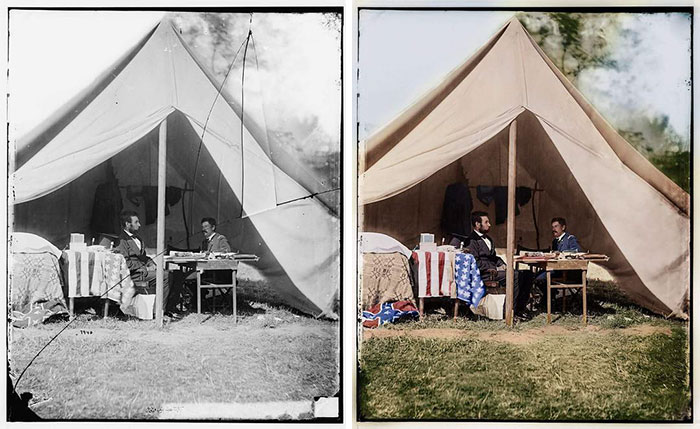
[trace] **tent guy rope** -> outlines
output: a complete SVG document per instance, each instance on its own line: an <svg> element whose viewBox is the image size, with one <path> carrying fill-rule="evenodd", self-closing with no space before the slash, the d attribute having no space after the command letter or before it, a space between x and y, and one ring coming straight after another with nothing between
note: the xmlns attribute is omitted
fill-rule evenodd
<svg viewBox="0 0 700 429"><path fill-rule="evenodd" d="M253 15L251 12L248 34L245 41L245 47L242 61L241 84L241 109L240 120L241 124L240 129L241 155L241 195L240 204L241 202L240 216L242 219L244 212L244 202L245 180L245 169L244 146L244 128L245 96L245 66L248 47L252 34L252 21Z"/></svg>
<svg viewBox="0 0 700 429"><path fill-rule="evenodd" d="M244 45L247 45L248 37L241 44L238 49L225 74L220 86L209 110L203 126L198 147L197 154L195 161L195 167L193 173L193 189L196 189L197 175L203 141L212 112L217 102L220 97L229 75L231 72L239 54ZM192 213L192 208L194 201L194 195L190 202L190 216ZM241 201L241 207L242 205L242 199Z"/></svg>

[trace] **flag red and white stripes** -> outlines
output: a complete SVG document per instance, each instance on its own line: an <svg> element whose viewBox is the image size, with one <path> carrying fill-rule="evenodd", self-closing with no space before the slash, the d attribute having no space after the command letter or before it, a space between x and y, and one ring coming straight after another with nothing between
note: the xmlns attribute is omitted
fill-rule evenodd
<svg viewBox="0 0 700 429"><path fill-rule="evenodd" d="M67 264L64 268L68 274L68 298L77 298L94 296L108 298L117 302L121 302L122 292L134 286L124 257L119 254L107 252L93 252L86 250L81 251L71 250L64 250L64 254Z"/></svg>
<svg viewBox="0 0 700 429"><path fill-rule="evenodd" d="M418 298L431 297L450 297L454 281L454 253L434 251L432 252L419 250L412 253L412 257L418 268Z"/></svg>

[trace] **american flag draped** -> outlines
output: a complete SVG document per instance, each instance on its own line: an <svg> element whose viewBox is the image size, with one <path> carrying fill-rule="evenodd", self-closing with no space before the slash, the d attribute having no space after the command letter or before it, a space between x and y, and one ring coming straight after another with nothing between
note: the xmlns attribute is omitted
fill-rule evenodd
<svg viewBox="0 0 700 429"><path fill-rule="evenodd" d="M455 280L457 287L457 296L460 300L464 301L474 309L475 309L485 294L485 288L480 276L479 270L473 255L466 253L457 253L455 256Z"/></svg>
<svg viewBox="0 0 700 429"><path fill-rule="evenodd" d="M430 251L423 251L419 250L413 252L412 257L414 262L418 268L417 278L419 298L440 297L451 297L451 289L454 277L454 252Z"/></svg>

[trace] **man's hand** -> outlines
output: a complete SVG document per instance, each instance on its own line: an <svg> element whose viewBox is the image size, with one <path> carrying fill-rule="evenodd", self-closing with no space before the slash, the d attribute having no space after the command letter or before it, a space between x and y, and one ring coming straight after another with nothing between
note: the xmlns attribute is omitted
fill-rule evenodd
<svg viewBox="0 0 700 429"><path fill-rule="evenodd" d="M151 259L149 258L146 264L146 267L144 268L148 269L155 270L157 266L155 262Z"/></svg>
<svg viewBox="0 0 700 429"><path fill-rule="evenodd" d="M148 270L146 266L141 266L137 271L141 277L141 280L145 280L146 279L148 274Z"/></svg>
<svg viewBox="0 0 700 429"><path fill-rule="evenodd" d="M506 269L506 265L499 265L501 266L497 266L497 271L505 271Z"/></svg>

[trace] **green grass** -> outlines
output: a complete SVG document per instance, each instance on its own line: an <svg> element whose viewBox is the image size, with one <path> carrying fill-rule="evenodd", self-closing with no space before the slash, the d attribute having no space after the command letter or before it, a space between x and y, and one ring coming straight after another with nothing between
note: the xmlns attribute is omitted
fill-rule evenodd
<svg viewBox="0 0 700 429"><path fill-rule="evenodd" d="M283 307L276 307L254 300L262 296L246 295L245 290L239 300L239 316L237 325L230 314L190 314L180 321L169 323L160 330L154 322L112 317L104 320L97 315L79 314L75 322L43 352L24 375L16 389L20 393L28 391L34 394L29 406L43 419L153 419L159 417L155 411L166 403L294 401L311 399L316 396L333 396L339 388L339 323L301 316ZM68 322L60 321L35 327L11 330L9 355L13 380L47 341Z"/></svg>
<svg viewBox="0 0 700 429"><path fill-rule="evenodd" d="M361 343L359 381L359 417L363 420L389 419L560 420L591 420L676 421L690 419L689 360L688 328L685 322L663 319L633 305L616 293L612 284L593 284L589 299L589 328L584 328L580 321L580 308L567 304L571 311L564 315L557 314L552 328L547 328L544 313L510 329L501 321L460 317L456 322L442 310L428 314L422 321L384 327L377 330L396 331L394 335L372 336ZM429 337L417 336L424 329L431 329Z"/></svg>
<svg viewBox="0 0 700 429"><path fill-rule="evenodd" d="M471 339L431 339L404 337L368 339L362 346L360 381L360 414L363 419L465 419L510 420L681 420L687 415L689 404L686 329L675 327L671 336L656 334L647 337L617 334L606 335L552 336L533 343L520 345Z"/></svg>

